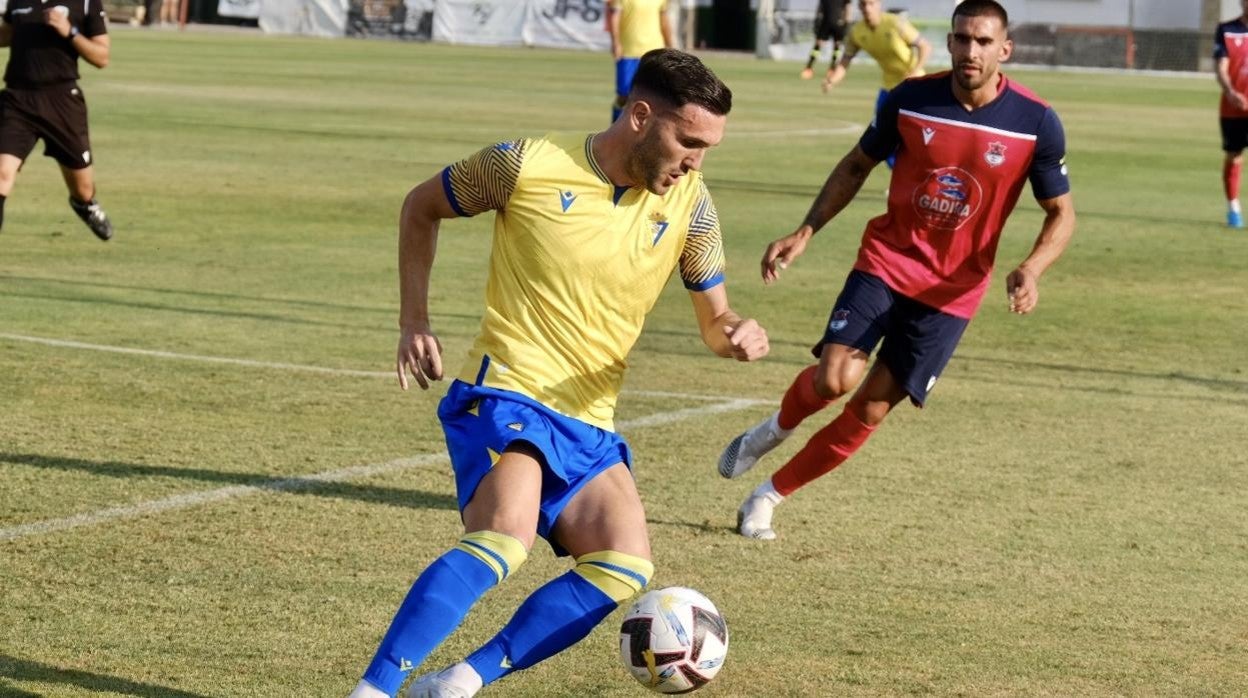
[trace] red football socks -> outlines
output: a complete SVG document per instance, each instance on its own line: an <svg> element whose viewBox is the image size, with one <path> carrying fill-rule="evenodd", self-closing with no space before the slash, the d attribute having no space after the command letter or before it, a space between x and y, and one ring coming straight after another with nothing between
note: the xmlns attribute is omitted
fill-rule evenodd
<svg viewBox="0 0 1248 698"><path fill-rule="evenodd" d="M1241 163L1230 161L1224 161L1223 178L1226 200L1233 201L1238 198L1240 186Z"/></svg>
<svg viewBox="0 0 1248 698"><path fill-rule="evenodd" d="M786 430L791 430L797 427L805 418L827 406L831 401L823 398L816 393L814 387L814 376L819 366L812 365L800 372L783 397L777 421L779 428Z"/></svg>
<svg viewBox="0 0 1248 698"><path fill-rule="evenodd" d="M798 453L772 476L771 482L777 492L786 497L802 487L834 469L846 460L862 446L877 427L867 425L847 406L838 417L814 435Z"/></svg>

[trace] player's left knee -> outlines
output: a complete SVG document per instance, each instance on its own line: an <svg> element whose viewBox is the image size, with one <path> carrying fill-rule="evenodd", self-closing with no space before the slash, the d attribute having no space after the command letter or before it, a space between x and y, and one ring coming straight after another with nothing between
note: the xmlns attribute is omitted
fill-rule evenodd
<svg viewBox="0 0 1248 698"><path fill-rule="evenodd" d="M576 558L577 564L573 570L617 603L621 603L638 593L646 587L654 572L654 566L649 560L620 552L607 550L586 554Z"/></svg>

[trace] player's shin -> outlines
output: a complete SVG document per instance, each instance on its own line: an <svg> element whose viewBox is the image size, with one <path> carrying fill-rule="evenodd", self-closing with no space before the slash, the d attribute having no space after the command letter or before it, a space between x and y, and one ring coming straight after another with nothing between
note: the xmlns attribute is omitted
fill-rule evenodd
<svg viewBox="0 0 1248 698"><path fill-rule="evenodd" d="M846 460L864 444L877 427L864 423L848 405L838 417L814 435L800 451L772 476L772 483L779 494L786 497L798 489L834 469Z"/></svg>
<svg viewBox="0 0 1248 698"><path fill-rule="evenodd" d="M799 373L783 397L777 421L778 426L785 430L791 430L797 427L804 419L827 406L833 401L822 398L815 390L814 383L815 374L818 369L818 365L811 365Z"/></svg>
<svg viewBox="0 0 1248 698"><path fill-rule="evenodd" d="M1228 202L1237 202L1239 195L1241 172L1242 164L1239 160L1227 159L1224 163L1223 176L1223 180L1225 196Z"/></svg>
<svg viewBox="0 0 1248 698"><path fill-rule="evenodd" d="M603 551L580 556L574 569L544 585L526 599L503 629L488 643L467 658L486 685L514 671L528 668L570 647L585 637L620 604L644 588L653 574L653 565L645 559L612 551Z"/></svg>
<svg viewBox="0 0 1248 698"><path fill-rule="evenodd" d="M464 535L457 545L428 566L415 582L395 616L363 678L368 683L393 696L410 671L421 664L428 654L458 626L472 606L488 589L501 582L527 559L527 552L522 543L513 537L489 531L480 531Z"/></svg>

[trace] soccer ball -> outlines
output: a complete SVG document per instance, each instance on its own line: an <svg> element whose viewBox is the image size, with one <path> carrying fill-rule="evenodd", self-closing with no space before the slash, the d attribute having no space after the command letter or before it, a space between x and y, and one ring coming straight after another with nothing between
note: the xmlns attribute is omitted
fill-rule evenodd
<svg viewBox="0 0 1248 698"><path fill-rule="evenodd" d="M685 587L670 587L645 593L631 605L622 624L620 634L620 654L625 667L634 678L653 691L670 694L691 692L707 684L721 670L728 648L728 633L726 624L713 603L700 593Z"/></svg>

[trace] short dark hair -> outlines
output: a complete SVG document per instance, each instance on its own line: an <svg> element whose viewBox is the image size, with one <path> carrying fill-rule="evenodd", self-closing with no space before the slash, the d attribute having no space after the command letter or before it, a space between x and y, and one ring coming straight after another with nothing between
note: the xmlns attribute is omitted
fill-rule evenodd
<svg viewBox="0 0 1248 698"><path fill-rule="evenodd" d="M951 20L956 22L958 16L970 17L989 16L996 16L1000 21L1003 28L1008 30L1009 26L1008 14L1004 7L995 0L964 0L955 7Z"/></svg>
<svg viewBox="0 0 1248 698"><path fill-rule="evenodd" d="M717 115L728 115L732 106L732 92L702 61L695 56L676 49L663 48L651 50L642 56L632 87L632 93L638 93L641 97L661 100L671 107L678 108L691 103L700 106Z"/></svg>

